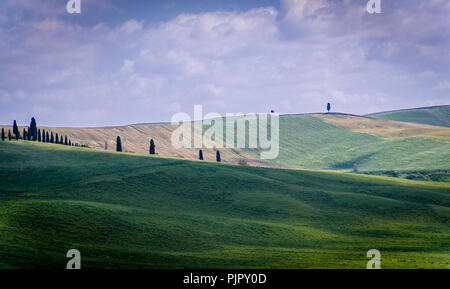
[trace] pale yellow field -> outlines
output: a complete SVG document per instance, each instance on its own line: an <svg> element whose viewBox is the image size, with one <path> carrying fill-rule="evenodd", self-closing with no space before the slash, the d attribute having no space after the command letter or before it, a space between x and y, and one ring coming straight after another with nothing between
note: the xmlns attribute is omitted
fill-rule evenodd
<svg viewBox="0 0 450 289"><path fill-rule="evenodd" d="M358 132L367 133L387 138L399 138L419 136L445 140L450 140L450 128L422 124L385 120L359 116L340 114L315 114L314 116L321 119L352 131Z"/></svg>

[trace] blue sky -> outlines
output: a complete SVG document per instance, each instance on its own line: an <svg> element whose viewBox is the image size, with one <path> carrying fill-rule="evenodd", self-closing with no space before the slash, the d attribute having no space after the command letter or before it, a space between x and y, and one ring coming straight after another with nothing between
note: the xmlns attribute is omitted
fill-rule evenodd
<svg viewBox="0 0 450 289"><path fill-rule="evenodd" d="M379 111L435 105L450 104L450 2L446 0L382 0L382 14L367 14L365 0L197 0L169 1L82 0L82 14L66 14L66 0L2 0L0 4L0 124L10 124L14 118L25 125L33 115L42 126L100 126L161 121L169 121L176 112L193 113L194 104L202 104L204 113L268 112L272 109L281 113L323 112L328 101L334 111L362 114Z"/></svg>

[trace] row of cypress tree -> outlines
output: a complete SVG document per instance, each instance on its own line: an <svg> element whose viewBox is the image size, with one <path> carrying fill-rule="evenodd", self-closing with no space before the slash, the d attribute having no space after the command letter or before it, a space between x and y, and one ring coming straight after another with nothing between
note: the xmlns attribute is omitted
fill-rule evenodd
<svg viewBox="0 0 450 289"><path fill-rule="evenodd" d="M216 160L217 162L221 162L221 157L220 152L218 149L216 152ZM199 150L199 160L204 160L203 155L203 151L201 150Z"/></svg>
<svg viewBox="0 0 450 289"><path fill-rule="evenodd" d="M66 136L55 134L54 136L53 132L45 131L45 129L38 129L36 121L34 117L31 119L30 126L27 128L29 129L23 128L22 136L18 126L16 120L14 120L13 125L13 131L11 134L11 130L8 130L8 140L10 141L13 139L18 140L20 139L32 141L36 141L46 143L52 143L65 145L72 146L78 146L78 144L72 143L72 141ZM1 137L2 141L5 141L6 137L4 128L2 128Z"/></svg>
<svg viewBox="0 0 450 289"><path fill-rule="evenodd" d="M46 143L50 143L61 144L71 146L78 146L78 144L74 144L66 135L64 138L56 133L54 136L53 132L46 131L42 128L42 134L40 129L38 129L35 118L33 117L27 131L25 128L23 130L22 139L26 140L35 141ZM20 140L20 132L15 119L13 125L13 133L16 140ZM153 139L150 140L149 153L152 155L156 155L156 150L155 143ZM116 152L122 152L122 146L121 137L117 135L116 146ZM221 163L221 157L220 152L218 149L216 152L216 161ZM6 137L5 133L4 128L2 128L1 137L2 141L5 141ZM203 151L199 149L199 160L204 160L203 155ZM8 138L10 142L13 137L10 130L8 132Z"/></svg>
<svg viewBox="0 0 450 289"><path fill-rule="evenodd" d="M155 143L153 139L150 140L149 152L151 155L155 155L156 153ZM122 152L122 144L121 137L119 136L117 136L116 143L116 151L118 152ZM217 162L221 162L221 157L220 152L218 149L216 152L216 160ZM204 160L203 155L203 151L201 150L199 150L199 160ZM105 147L106 149L106 145L105 143Z"/></svg>

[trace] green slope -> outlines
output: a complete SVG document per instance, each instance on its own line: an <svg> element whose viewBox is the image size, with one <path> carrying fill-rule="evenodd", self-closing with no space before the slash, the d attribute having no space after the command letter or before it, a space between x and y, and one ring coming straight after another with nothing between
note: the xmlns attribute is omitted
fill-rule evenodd
<svg viewBox="0 0 450 289"><path fill-rule="evenodd" d="M368 116L381 119L409 122L425 124L433 125L438 126L450 127L450 104L445 106L439 106L422 108L402 110L386 112L377 113L368 115Z"/></svg>
<svg viewBox="0 0 450 289"><path fill-rule="evenodd" d="M5 268L65 268L67 249L78 248L82 255L82 268L365 268L367 261L365 253L374 247L382 252L382 268L450 268L450 188L448 184L419 182L339 173L258 168L111 153L52 145L0 142L0 267Z"/></svg>
<svg viewBox="0 0 450 289"><path fill-rule="evenodd" d="M353 132L342 127L324 121L318 118L308 115L300 115L296 116L280 116L280 152L279 157L273 161L278 163L312 168L350 170L356 168L360 171L395 170L421 170L450 169L450 142L423 137L412 137L397 139L384 138L366 133Z"/></svg>

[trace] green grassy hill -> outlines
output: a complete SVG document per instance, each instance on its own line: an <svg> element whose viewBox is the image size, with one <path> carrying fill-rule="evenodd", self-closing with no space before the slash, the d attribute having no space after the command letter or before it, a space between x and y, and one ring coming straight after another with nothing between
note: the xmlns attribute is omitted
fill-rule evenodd
<svg viewBox="0 0 450 289"><path fill-rule="evenodd" d="M282 164L312 168L325 169L351 170L356 168L360 171L395 170L408 170L450 169L450 141L424 137L386 138L367 133L355 132L310 115L299 115L297 116L284 116L280 118L280 153L275 162Z"/></svg>
<svg viewBox="0 0 450 289"><path fill-rule="evenodd" d="M113 153L54 145L0 142L0 268L65 268L67 251L73 248L80 249L82 256L82 268L365 268L367 261L366 252L373 248L380 250L382 255L382 268L450 268L450 184L419 182L341 173L260 168ZM361 146L368 145L368 140L360 140Z"/></svg>
<svg viewBox="0 0 450 289"><path fill-rule="evenodd" d="M233 149L220 149L223 162L238 164L243 158L251 165L261 166L296 167L368 172L393 170L398 171L415 171L450 170L450 128L379 120L363 117L351 116L340 114L327 114L323 115L286 115L280 117L280 153L277 159L264 162L260 160L260 154L259 150ZM88 145L94 148L103 148L106 141L110 150L115 150L115 139L119 134L122 138L124 150L139 153L148 153L150 137L155 140L157 152L163 156L171 156L192 159L198 158L198 149L175 149L171 143L171 135L176 127L169 124L145 124L103 128L49 128L53 132L69 136L73 141ZM215 160L215 151L211 149L204 149L204 157L208 160Z"/></svg>
<svg viewBox="0 0 450 289"><path fill-rule="evenodd" d="M377 113L368 115L368 116L381 119L409 122L426 124L438 126L450 127L450 104L445 106L439 106L422 108L402 110L386 112Z"/></svg>

